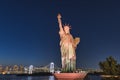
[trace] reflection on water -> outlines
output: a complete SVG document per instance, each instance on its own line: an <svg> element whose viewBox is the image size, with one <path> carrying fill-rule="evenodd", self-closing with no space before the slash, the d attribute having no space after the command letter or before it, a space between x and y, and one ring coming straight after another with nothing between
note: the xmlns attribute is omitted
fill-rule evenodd
<svg viewBox="0 0 120 80"><path fill-rule="evenodd" d="M27 80L32 80L32 77L30 76L29 75Z"/></svg>
<svg viewBox="0 0 120 80"><path fill-rule="evenodd" d="M120 78L103 78L100 80L120 80Z"/></svg>
<svg viewBox="0 0 120 80"><path fill-rule="evenodd" d="M49 80L54 80L54 76L49 76Z"/></svg>
<svg viewBox="0 0 120 80"><path fill-rule="evenodd" d="M101 80L102 78L98 75L87 75L84 80Z"/></svg>
<svg viewBox="0 0 120 80"><path fill-rule="evenodd" d="M0 75L0 80L55 80L54 76L23 76L9 75ZM120 77L119 79L117 78L102 78L98 75L87 75L84 80L120 80ZM79 80L80 80L80 79L79 78Z"/></svg>

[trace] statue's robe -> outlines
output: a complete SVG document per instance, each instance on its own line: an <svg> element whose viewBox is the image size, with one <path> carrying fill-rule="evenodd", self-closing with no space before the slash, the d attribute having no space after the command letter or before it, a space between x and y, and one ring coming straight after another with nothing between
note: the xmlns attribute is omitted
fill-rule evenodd
<svg viewBox="0 0 120 80"><path fill-rule="evenodd" d="M61 52L62 66L62 70L66 72L72 72L76 70L76 55L75 51L76 47L80 40L81 39L77 38L73 39L72 35L69 33L66 34L66 33L61 34L62 33L58 33L60 34L60 39L61 39L60 44L61 48Z"/></svg>

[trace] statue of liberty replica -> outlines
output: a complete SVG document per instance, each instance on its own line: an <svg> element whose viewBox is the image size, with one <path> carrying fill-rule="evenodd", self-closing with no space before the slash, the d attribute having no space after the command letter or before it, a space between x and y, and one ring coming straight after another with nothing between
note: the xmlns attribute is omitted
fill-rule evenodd
<svg viewBox="0 0 120 80"><path fill-rule="evenodd" d="M59 27L60 31L59 29L60 41L60 46L61 54L62 68L62 72L74 72L76 69L76 52L75 51L77 46L80 41L80 38L77 37L75 38L74 39L70 32L70 28L71 29L69 25L62 25L61 16L59 13L57 17L58 19Z"/></svg>

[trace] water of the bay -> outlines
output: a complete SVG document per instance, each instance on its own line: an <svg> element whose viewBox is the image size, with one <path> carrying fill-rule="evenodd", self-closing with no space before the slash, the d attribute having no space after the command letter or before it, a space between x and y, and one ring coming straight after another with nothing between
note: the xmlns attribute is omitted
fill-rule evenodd
<svg viewBox="0 0 120 80"><path fill-rule="evenodd" d="M55 80L54 76L16 76L16 75L0 75L0 80ZM99 75L87 75L85 78L85 79L82 79L82 80L116 80L116 79L102 79ZM81 79L80 80L81 80Z"/></svg>

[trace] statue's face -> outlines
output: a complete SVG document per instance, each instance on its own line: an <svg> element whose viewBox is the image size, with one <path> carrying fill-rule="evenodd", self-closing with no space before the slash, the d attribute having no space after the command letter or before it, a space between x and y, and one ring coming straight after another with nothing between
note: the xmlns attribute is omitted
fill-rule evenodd
<svg viewBox="0 0 120 80"><path fill-rule="evenodd" d="M70 27L68 26L64 26L64 31L67 33L69 33Z"/></svg>

